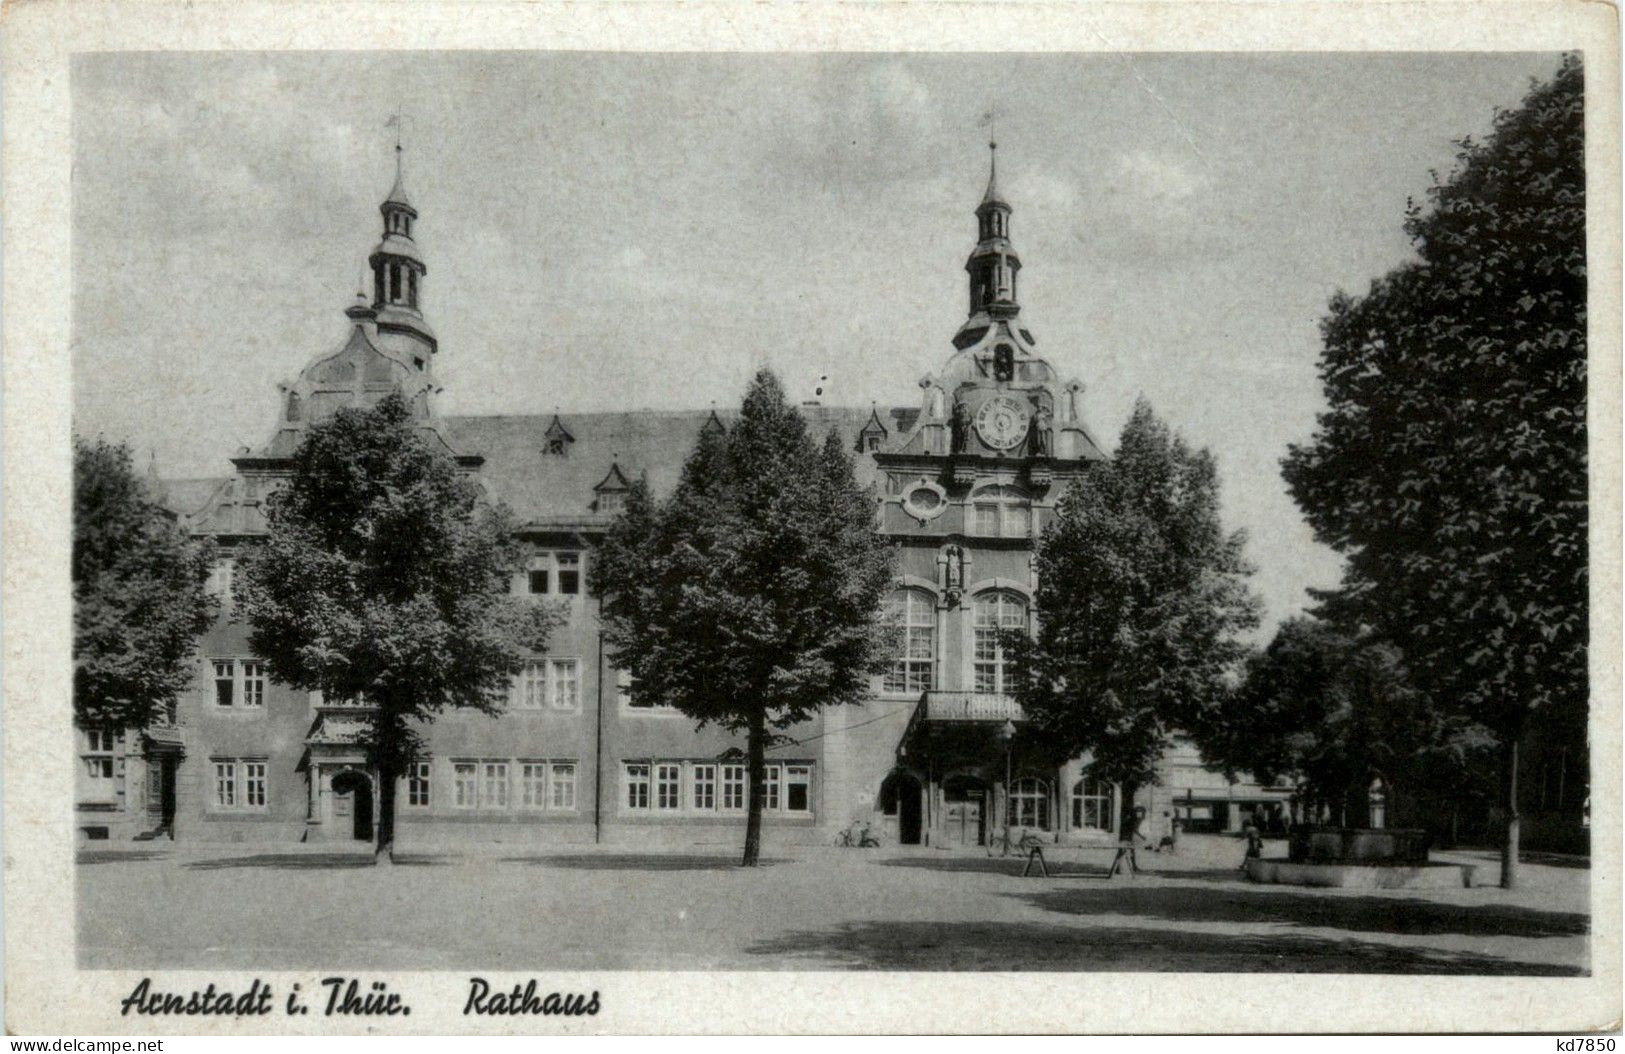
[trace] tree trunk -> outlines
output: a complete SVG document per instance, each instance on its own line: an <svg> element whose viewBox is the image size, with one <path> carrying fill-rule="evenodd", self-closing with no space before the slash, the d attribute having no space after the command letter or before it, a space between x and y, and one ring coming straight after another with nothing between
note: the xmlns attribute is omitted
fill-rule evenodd
<svg viewBox="0 0 1625 1054"><path fill-rule="evenodd" d="M1511 733L1503 745L1503 785L1506 826L1501 857L1501 889L1516 889L1520 838L1520 821L1518 797L1518 733Z"/></svg>
<svg viewBox="0 0 1625 1054"><path fill-rule="evenodd" d="M1134 782L1127 782L1122 785L1123 793L1119 819L1119 842L1132 844L1136 833L1135 799L1139 785Z"/></svg>
<svg viewBox="0 0 1625 1054"><path fill-rule="evenodd" d="M745 843L741 866L754 867L759 864L762 818L765 794L765 717L759 712L751 715L748 733L748 776L750 785Z"/></svg>
<svg viewBox="0 0 1625 1054"><path fill-rule="evenodd" d="M380 764L378 771L379 785L378 789L379 807L377 821L377 844L375 852L375 861L393 863L396 780L395 766L392 762L386 761Z"/></svg>
<svg viewBox="0 0 1625 1054"><path fill-rule="evenodd" d="M375 728L376 736L374 759L375 778L378 782L377 790L378 808L375 820L375 862L393 863L393 853L397 760L400 747L400 730L388 704L380 699Z"/></svg>

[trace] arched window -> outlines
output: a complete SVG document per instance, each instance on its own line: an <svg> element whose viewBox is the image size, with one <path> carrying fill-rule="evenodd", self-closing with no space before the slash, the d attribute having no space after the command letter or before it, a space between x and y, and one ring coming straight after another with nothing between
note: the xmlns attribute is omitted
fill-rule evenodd
<svg viewBox="0 0 1625 1054"><path fill-rule="evenodd" d="M1002 632L1010 630L1026 630L1028 623L1026 600L1013 592L998 590L977 595L974 612L974 690L979 693L1002 694L1009 690L1007 659L1001 640Z"/></svg>
<svg viewBox="0 0 1625 1054"><path fill-rule="evenodd" d="M915 694L934 687L935 631L935 607L932 596L923 589L905 588L895 592L886 601L886 620L896 634L892 664L884 678L884 691Z"/></svg>
<svg viewBox="0 0 1625 1054"><path fill-rule="evenodd" d="M1049 786L1045 780L1028 777L1016 781L1010 789L1010 826L1033 828L1044 830L1050 829L1049 810Z"/></svg>
<svg viewBox="0 0 1625 1054"><path fill-rule="evenodd" d="M994 537L1028 537L1031 532L1031 509L1029 500L1024 493L1015 487L1003 486L988 486L976 492L972 497L971 528L975 535Z"/></svg>
<svg viewBox="0 0 1625 1054"><path fill-rule="evenodd" d="M1108 832L1112 829L1114 786L1110 783L1087 775L1074 784L1072 790L1072 828L1079 830L1094 830Z"/></svg>

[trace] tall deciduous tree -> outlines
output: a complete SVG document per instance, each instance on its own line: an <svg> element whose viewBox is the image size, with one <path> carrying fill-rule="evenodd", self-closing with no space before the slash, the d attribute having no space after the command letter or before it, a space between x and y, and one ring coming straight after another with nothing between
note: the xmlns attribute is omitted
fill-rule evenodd
<svg viewBox="0 0 1625 1054"><path fill-rule="evenodd" d="M1553 80L1534 87L1518 109L1499 114L1488 142L1462 141L1455 173L1429 190L1429 207L1413 204L1404 224L1420 258L1379 278L1362 298L1338 294L1324 322L1320 373L1329 405L1310 443L1290 448L1283 475L1320 539L1348 556L1344 589L1327 603L1326 613L1348 624L1366 625L1401 648L1408 664L1437 698L1456 700L1468 716L1494 730L1503 747L1503 885L1515 884L1518 842L1517 748L1533 714L1585 698L1587 628L1586 303L1583 80L1579 57L1568 57Z"/></svg>
<svg viewBox="0 0 1625 1054"><path fill-rule="evenodd" d="M856 483L852 458L833 431L820 448L772 373L761 371L745 397L739 420L728 433L704 432L669 500L657 501L639 481L593 562L591 585L602 601L603 636L618 666L630 672L632 698L674 707L703 726L711 722L746 735L750 785L743 865L758 863L765 782L765 752L771 735L831 705L859 701L885 661L879 602L892 577L892 551L876 532L874 497Z"/></svg>
<svg viewBox="0 0 1625 1054"><path fill-rule="evenodd" d="M392 394L372 409L345 409L310 430L294 457L291 475L268 501L268 535L239 562L235 586L239 617L248 622L251 647L266 660L273 680L336 700L355 701L365 729L361 743L379 779L378 853L386 860L393 843L396 781L421 747L421 725L450 706L496 712L529 651L542 650L558 613L509 594L522 555L505 511L481 501L475 483L463 475L450 457L426 443L405 401Z"/></svg>
<svg viewBox="0 0 1625 1054"><path fill-rule="evenodd" d="M128 446L102 441L89 442L74 438L74 536L71 559L74 606L74 705L76 721L86 727L109 731L143 728L159 719L175 696L186 688L194 674L195 644L215 616L216 602L203 591L210 564L209 547L192 542L133 471Z"/></svg>
<svg viewBox="0 0 1625 1054"><path fill-rule="evenodd" d="M1131 810L1134 787L1151 782L1172 731L1202 726L1246 652L1237 635L1257 625L1258 603L1248 588L1243 533L1226 533L1221 524L1215 461L1207 451L1192 451L1161 422L1142 398L1125 426L1116 455L1069 486L1039 544L1036 563L1038 626L1035 636L1011 635L1016 692L1029 720L1028 738L1064 757L1090 754L1093 774L1125 785L1124 807Z"/></svg>
<svg viewBox="0 0 1625 1054"><path fill-rule="evenodd" d="M1295 776L1313 804L1326 806L1336 823L1362 827L1369 822L1370 788L1380 778L1388 796L1426 797L1443 785L1469 782L1472 764L1491 741L1487 730L1437 707L1414 685L1396 647L1358 637L1322 620L1300 616L1283 622L1269 646L1249 659L1246 676L1234 694L1198 733L1204 755L1231 770L1245 770L1266 784L1283 775Z"/></svg>

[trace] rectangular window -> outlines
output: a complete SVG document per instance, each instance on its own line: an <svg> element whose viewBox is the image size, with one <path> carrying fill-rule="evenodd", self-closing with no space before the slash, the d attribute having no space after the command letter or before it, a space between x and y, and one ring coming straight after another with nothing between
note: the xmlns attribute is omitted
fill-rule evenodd
<svg viewBox="0 0 1625 1054"><path fill-rule="evenodd" d="M575 810L576 774L576 765L572 762L556 762L551 765L551 793L549 803L550 808L561 810Z"/></svg>
<svg viewBox="0 0 1625 1054"><path fill-rule="evenodd" d="M580 591L580 553L556 553L555 557L558 573L558 590L561 595L577 595Z"/></svg>
<svg viewBox="0 0 1625 1054"><path fill-rule="evenodd" d="M785 770L785 811L803 813L810 811L810 793L811 771L809 766L801 765L788 765Z"/></svg>
<svg viewBox="0 0 1625 1054"><path fill-rule="evenodd" d="M215 689L215 704L220 707L232 707L235 703L235 662L230 660L217 660L213 662Z"/></svg>
<svg viewBox="0 0 1625 1054"><path fill-rule="evenodd" d="M234 576L234 558L218 558L212 565L205 583L205 593L229 602L232 596L232 588Z"/></svg>
<svg viewBox="0 0 1625 1054"><path fill-rule="evenodd" d="M650 766L644 763L626 764L625 770L627 794L626 807L632 810L645 810L649 809Z"/></svg>
<svg viewBox="0 0 1625 1054"><path fill-rule="evenodd" d="M267 767L265 762L244 762L243 767L243 801L246 808L256 809L265 807L267 803Z"/></svg>
<svg viewBox="0 0 1625 1054"><path fill-rule="evenodd" d="M546 684L546 663L538 661L526 662L517 677L510 698L511 708L534 710L543 708Z"/></svg>
<svg viewBox="0 0 1625 1054"><path fill-rule="evenodd" d="M217 808L227 809L235 808L237 804L236 765L234 761L215 761L214 765L215 787L214 801Z"/></svg>
<svg viewBox="0 0 1625 1054"><path fill-rule="evenodd" d="M681 765L673 763L657 764L655 775L657 809L669 811L681 809Z"/></svg>
<svg viewBox="0 0 1625 1054"><path fill-rule="evenodd" d="M977 503L974 510L974 533L979 535L996 536L1000 533L1000 505L989 503Z"/></svg>
<svg viewBox="0 0 1625 1054"><path fill-rule="evenodd" d="M766 775L764 805L764 811L778 811L780 807L781 769L777 764L768 764L766 768Z"/></svg>
<svg viewBox="0 0 1625 1054"><path fill-rule="evenodd" d="M580 595L582 588L582 555L578 552L540 552L530 562L527 572L528 591L532 594L571 596Z"/></svg>
<svg viewBox="0 0 1625 1054"><path fill-rule="evenodd" d="M88 729L85 733L86 749L82 756L84 779L80 789L81 798L88 800L110 800L116 796L114 749L115 738L112 732Z"/></svg>
<svg viewBox="0 0 1625 1054"><path fill-rule="evenodd" d="M695 764L692 771L693 783L692 809L710 811L715 810L716 766L709 764Z"/></svg>
<svg viewBox="0 0 1625 1054"><path fill-rule="evenodd" d="M407 791L408 805L412 807L428 807L430 803L431 771L430 763L425 761L411 763L408 769Z"/></svg>
<svg viewBox="0 0 1625 1054"><path fill-rule="evenodd" d="M745 809L747 805L746 794L746 765L731 764L722 766L723 784L723 811L737 811Z"/></svg>
<svg viewBox="0 0 1625 1054"><path fill-rule="evenodd" d="M482 777L479 803L481 808L508 808L508 766L506 762L489 761L482 764Z"/></svg>
<svg viewBox="0 0 1625 1054"><path fill-rule="evenodd" d="M546 807L547 779L547 764L543 762L527 762L521 764L521 805L532 810Z"/></svg>
<svg viewBox="0 0 1625 1054"><path fill-rule="evenodd" d="M1023 504L1012 504L1005 507L1005 518L1003 534L1010 537L1025 537L1031 534L1031 513L1029 507Z"/></svg>
<svg viewBox="0 0 1625 1054"><path fill-rule="evenodd" d="M459 762L454 764L454 807L464 809L475 809L478 803L477 784L477 765L472 762Z"/></svg>
<svg viewBox="0 0 1625 1054"><path fill-rule="evenodd" d="M574 659L552 660L549 665L550 682L549 689L551 707L556 710L578 710L580 704L579 693L578 663Z"/></svg>
<svg viewBox="0 0 1625 1054"><path fill-rule="evenodd" d="M265 691L265 664L257 661L246 661L241 664L243 679L242 706L250 708L263 708Z"/></svg>

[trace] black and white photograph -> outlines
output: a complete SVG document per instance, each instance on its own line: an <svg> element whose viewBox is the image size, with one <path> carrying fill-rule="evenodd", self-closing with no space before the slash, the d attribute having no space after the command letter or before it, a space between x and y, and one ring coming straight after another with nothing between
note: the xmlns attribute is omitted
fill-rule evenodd
<svg viewBox="0 0 1625 1054"><path fill-rule="evenodd" d="M1598 250L1616 295L1618 245L1597 245L1594 207L1618 222L1618 180L1598 182L1588 98L1617 89L1617 49L1036 50L970 4L957 13L977 43L938 50L317 49L84 49L67 57L67 291L60 581L72 680L47 670L27 728L57 744L7 781L71 790L47 806L71 887L55 890L76 972L120 991L95 1017L163 1032L188 997L275 1005L252 1029L285 1031L300 1001L338 1030L386 1009L402 972L444 972L447 1015L529 1015L512 1029L584 1028L641 973L902 976L1200 976L1283 993L1309 975L1354 975L1349 984L1483 978L1618 980L1618 933L1599 932L1598 879L1618 894L1618 652L1617 555L1599 571L1596 539L1618 540L1618 490L1598 491L1597 384L1617 440L1617 333L1595 347ZM1553 996L1534 1027L1603 1027ZM8 534L8 636L28 615ZM973 1032L1021 1031L992 1004ZM1048 1027L1087 1031L1058 1007Z"/></svg>

